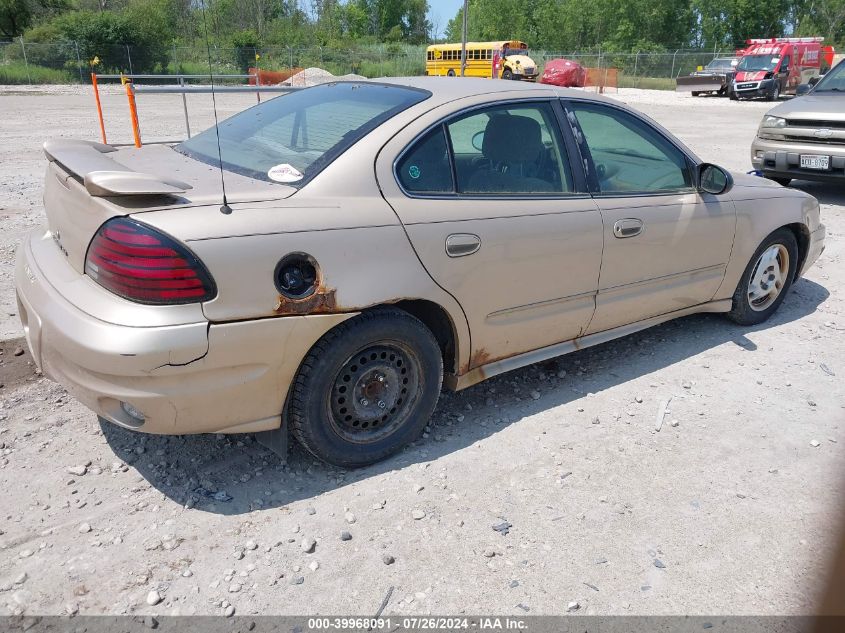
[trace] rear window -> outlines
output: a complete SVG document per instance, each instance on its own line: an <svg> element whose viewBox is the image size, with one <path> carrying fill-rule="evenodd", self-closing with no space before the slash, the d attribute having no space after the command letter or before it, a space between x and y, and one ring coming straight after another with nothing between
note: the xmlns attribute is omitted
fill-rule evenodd
<svg viewBox="0 0 845 633"><path fill-rule="evenodd" d="M341 82L312 87L271 99L227 119L219 124L219 144L223 169L261 180L282 183L296 187L313 177L358 140L396 114L428 98L432 94L420 89L366 82ZM176 150L194 159L217 166L220 162L217 135L213 127L176 146Z"/></svg>

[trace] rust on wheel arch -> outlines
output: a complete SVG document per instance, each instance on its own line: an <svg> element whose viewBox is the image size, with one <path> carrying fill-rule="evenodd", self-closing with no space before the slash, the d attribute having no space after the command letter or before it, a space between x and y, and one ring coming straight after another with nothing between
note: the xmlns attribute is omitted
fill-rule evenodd
<svg viewBox="0 0 845 633"><path fill-rule="evenodd" d="M325 314L339 312L336 299L336 289L319 287L314 293L301 299L293 299L280 294L276 305L273 311L279 315L292 315Z"/></svg>

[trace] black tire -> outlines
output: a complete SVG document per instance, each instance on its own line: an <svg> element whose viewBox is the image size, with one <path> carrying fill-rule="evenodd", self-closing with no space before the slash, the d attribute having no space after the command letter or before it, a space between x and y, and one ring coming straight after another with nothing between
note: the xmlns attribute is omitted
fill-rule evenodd
<svg viewBox="0 0 845 633"><path fill-rule="evenodd" d="M775 81L772 89L767 96L767 101L778 101L780 97L780 89L779 82Z"/></svg>
<svg viewBox="0 0 845 633"><path fill-rule="evenodd" d="M726 317L741 325L754 325L766 321L778 308L784 299L794 280L798 261L798 250L796 238L792 231L786 228L780 228L769 235L761 244L751 258L739 282L732 299L732 309ZM783 253L788 254L787 270L775 297L765 295L769 302L751 301L749 289L752 278L759 279L768 268L758 268L758 264L765 265L761 261L763 254L774 248L781 251L778 255L778 265L783 268ZM769 275L765 279L769 288L777 289L776 277Z"/></svg>
<svg viewBox="0 0 845 633"><path fill-rule="evenodd" d="M450 68L447 72L447 76L451 77L455 77L456 75L456 74L455 70L451 69Z"/></svg>
<svg viewBox="0 0 845 633"><path fill-rule="evenodd" d="M698 91L692 91L691 93L692 97L697 97L702 93Z"/></svg>
<svg viewBox="0 0 845 633"><path fill-rule="evenodd" d="M783 177L769 177L770 180L772 180L777 183L784 187L786 187L790 184L792 180L791 178Z"/></svg>
<svg viewBox="0 0 845 633"><path fill-rule="evenodd" d="M290 398L289 419L293 435L313 455L326 462L346 468L362 467L382 460L418 438L429 420L439 397L443 373L441 352L436 340L428 328L415 317L397 309L381 309L359 315L342 323L322 337L309 352L298 371Z"/></svg>
<svg viewBox="0 0 845 633"><path fill-rule="evenodd" d="M502 73L502 79L507 80L512 80L513 78L513 74L511 69L507 68L505 68Z"/></svg>
<svg viewBox="0 0 845 633"><path fill-rule="evenodd" d="M735 90L729 90L728 93L729 99L735 101L739 100L739 98Z"/></svg>

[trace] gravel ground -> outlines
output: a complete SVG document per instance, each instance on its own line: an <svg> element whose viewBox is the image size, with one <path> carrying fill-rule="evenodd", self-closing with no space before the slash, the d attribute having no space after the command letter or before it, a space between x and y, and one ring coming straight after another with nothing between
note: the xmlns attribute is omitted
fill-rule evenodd
<svg viewBox="0 0 845 633"><path fill-rule="evenodd" d="M60 387L34 373L17 318L12 276L15 249L25 231L41 223L42 139L56 136L99 137L90 91L80 87L0 89L0 219L0 483L7 499L0 533L0 613L69 614L296 614L373 614L393 586L384 615L417 613L592 614L811 614L833 550L845 474L845 333L843 246L845 194L834 186L796 183L822 200L828 250L769 323L751 328L738 327L715 315L691 316L617 341L504 375L458 394L444 394L426 438L397 457L370 468L347 473L316 462L295 447L286 466L248 436L154 437L102 425ZM622 90L616 96L648 113L688 143L703 158L743 172L749 168L748 148L767 103L740 103L661 92ZM144 139L180 138L185 123L177 96L143 96L138 98ZM118 87L105 87L103 98L110 141L130 141L125 98ZM211 123L210 97L190 95L189 102L194 130ZM254 95L218 96L223 116L254 103ZM654 428L657 410L670 397L669 413L661 430Z"/></svg>

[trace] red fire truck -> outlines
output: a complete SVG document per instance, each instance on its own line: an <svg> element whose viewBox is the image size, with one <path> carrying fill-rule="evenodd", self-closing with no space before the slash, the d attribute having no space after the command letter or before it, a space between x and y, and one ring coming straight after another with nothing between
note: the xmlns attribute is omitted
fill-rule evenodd
<svg viewBox="0 0 845 633"><path fill-rule="evenodd" d="M746 40L747 48L736 51L740 58L736 68L736 73L729 92L731 99L740 99L762 97L768 100L777 100L781 94L794 94L798 85L806 83L813 77L817 77L830 67L834 53L833 46L822 46L823 37L752 39Z"/></svg>

